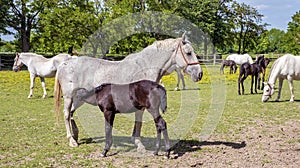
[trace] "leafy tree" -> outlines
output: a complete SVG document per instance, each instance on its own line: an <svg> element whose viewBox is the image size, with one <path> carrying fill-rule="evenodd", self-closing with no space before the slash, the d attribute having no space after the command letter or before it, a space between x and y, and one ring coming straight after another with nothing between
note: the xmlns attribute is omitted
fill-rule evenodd
<svg viewBox="0 0 300 168"><path fill-rule="evenodd" d="M300 11L296 12L292 17L292 21L288 23L288 30L284 37L283 43L283 50L286 52L291 53L296 55L300 54L300 18Z"/></svg>
<svg viewBox="0 0 300 168"><path fill-rule="evenodd" d="M38 22L38 14L43 11L44 7L44 3L47 1L41 0L31 0L33 1L25 0L2 0L0 3L1 7L0 14L3 22L1 23L5 25L2 25L2 32L4 27L6 33L11 33L8 28L13 28L18 34L18 39L20 40L22 51L27 52L25 51L29 51L30 47L30 43L31 31L36 28L36 26Z"/></svg>
<svg viewBox="0 0 300 168"><path fill-rule="evenodd" d="M240 3L234 2L232 5L233 20L233 25L236 25L233 29L236 35L236 42L238 46L237 52L240 53L244 53L251 50L255 48L256 44L255 41L257 41L259 36L263 32L264 28L267 24L261 24L263 15L262 15L254 8L244 3L238 4Z"/></svg>

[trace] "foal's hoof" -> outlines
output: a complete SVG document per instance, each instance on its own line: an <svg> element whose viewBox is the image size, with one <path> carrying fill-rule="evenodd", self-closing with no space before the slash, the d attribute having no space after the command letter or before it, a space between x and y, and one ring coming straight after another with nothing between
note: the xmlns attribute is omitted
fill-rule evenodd
<svg viewBox="0 0 300 168"><path fill-rule="evenodd" d="M48 95L43 95L42 97L44 100L47 96Z"/></svg>
<svg viewBox="0 0 300 168"><path fill-rule="evenodd" d="M102 154L101 152L101 157L107 157L107 154L108 150L103 150Z"/></svg>

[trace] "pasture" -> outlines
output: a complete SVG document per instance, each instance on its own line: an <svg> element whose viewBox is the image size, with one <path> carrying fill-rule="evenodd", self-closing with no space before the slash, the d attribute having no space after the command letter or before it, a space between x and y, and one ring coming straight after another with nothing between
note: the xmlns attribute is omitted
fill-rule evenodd
<svg viewBox="0 0 300 168"><path fill-rule="evenodd" d="M53 90L54 79L46 79L48 96L45 100L40 98L44 95L38 78L32 99L27 99L29 88L29 74L26 70L16 73L9 71L0 71L0 128L0 167L7 167L297 167L300 163L300 106L300 85L299 81L294 81L295 93L295 103L289 103L290 94L287 81L284 81L282 93L281 102L274 102L275 96L267 103L261 103L262 90L257 94L250 95L250 87L251 77L247 78L245 82L245 95L239 96L237 92L237 74L229 74L229 68L225 68L225 75L220 74L219 66L202 66L205 73L203 79L195 85L186 74L186 85L188 89L183 91L172 91L176 86L176 73L163 77L164 84L167 90L168 102L168 109L163 116L167 123L170 134L170 139L174 145L171 152L171 158L167 160L162 157L164 146L157 157L151 155L156 133L154 123L145 112L142 130L142 139L147 151L143 153L138 153L130 139L134 122L130 116L116 115L113 134L114 140L112 149L106 158L99 157L104 147L104 123L103 116L98 108L87 105L82 106L74 115L79 127L79 147L75 148L69 147L64 125L62 112L57 126L54 109ZM223 99L225 104L215 131L204 141L199 141L200 134L210 112L214 112L214 106L222 106ZM225 93L224 99L213 97L215 93ZM219 120L218 116L214 119ZM222 83L226 85L217 85Z"/></svg>

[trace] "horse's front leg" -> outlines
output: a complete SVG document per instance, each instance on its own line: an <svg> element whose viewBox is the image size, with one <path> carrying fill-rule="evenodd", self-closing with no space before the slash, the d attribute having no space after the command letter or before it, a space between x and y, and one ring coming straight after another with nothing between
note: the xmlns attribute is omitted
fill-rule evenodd
<svg viewBox="0 0 300 168"><path fill-rule="evenodd" d="M177 88L176 86L175 91L180 90L179 87L180 83L180 79L182 81L182 85L183 85L182 89L185 90L185 83L183 74L182 74L180 69L176 69L178 81L177 84Z"/></svg>
<svg viewBox="0 0 300 168"><path fill-rule="evenodd" d="M144 111L142 110L140 110L135 112L135 122L133 131L132 135L132 139L134 143L137 147L137 150L140 152L145 152L145 148L141 141L140 134L141 133L142 121Z"/></svg>
<svg viewBox="0 0 300 168"><path fill-rule="evenodd" d="M112 132L113 124L115 116L115 113L111 111L106 111L104 112L105 122L105 137L106 139L105 148L102 153L101 155L102 157L106 157L107 155L107 153L110 149L112 145Z"/></svg>
<svg viewBox="0 0 300 168"><path fill-rule="evenodd" d="M291 95L290 102L294 102L294 95L293 84L293 80L291 76L288 76L287 78L289 85Z"/></svg>
<svg viewBox="0 0 300 168"><path fill-rule="evenodd" d="M254 76L255 78L255 82L254 80L255 84L255 89L254 87L255 90L256 95L257 94L257 90L258 86L257 85L258 81L258 77L260 80L259 75L260 74Z"/></svg>
<svg viewBox="0 0 300 168"><path fill-rule="evenodd" d="M279 101L281 93L281 90L283 85L283 81L284 79L283 78L279 78L279 84L278 89L278 93L277 97L275 101Z"/></svg>
<svg viewBox="0 0 300 168"><path fill-rule="evenodd" d="M154 153L152 154L157 155L158 155L158 152L160 148L161 134L161 132L163 132L165 145L166 151L165 157L168 158L169 158L170 154L170 147L168 134L167 129L167 125L164 119L159 115L158 117L154 118L154 122L155 122L156 127L157 131L156 148ZM153 116L154 117L156 116L152 114Z"/></svg>
<svg viewBox="0 0 300 168"><path fill-rule="evenodd" d="M30 74L30 94L29 92L28 98L31 98L33 94L33 92L35 81L36 75L31 73Z"/></svg>
<svg viewBox="0 0 300 168"><path fill-rule="evenodd" d="M46 86L44 77L40 77L41 83L43 90L43 97L41 98L46 98L47 94L46 90Z"/></svg>

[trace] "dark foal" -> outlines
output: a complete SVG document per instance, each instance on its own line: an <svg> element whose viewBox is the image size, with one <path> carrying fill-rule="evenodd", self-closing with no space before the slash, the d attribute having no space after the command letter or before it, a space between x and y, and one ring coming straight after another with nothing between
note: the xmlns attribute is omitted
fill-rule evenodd
<svg viewBox="0 0 300 168"><path fill-rule="evenodd" d="M266 67L264 57L258 57L258 58L255 63L251 64L247 63L242 64L240 67L240 72L238 80L238 94L241 95L240 88L240 84L242 87L242 94L244 94L244 85L243 83L246 78L250 75L251 75L251 94L253 94L253 83L255 83L255 93L257 93L257 88L259 88L260 86L260 79L261 81L259 74L263 72L263 68L264 70ZM258 87L257 86L258 83Z"/></svg>
<svg viewBox="0 0 300 168"><path fill-rule="evenodd" d="M169 139L167 131L167 126L165 120L161 116L159 112L159 107L164 114L167 107L167 103L166 90L160 85L154 82L147 80L142 80L134 83L119 85L121 84L103 84L99 86L95 89L96 95L97 103L100 109L104 113L105 121L105 131L106 141L105 148L102 153L103 158L104 156L105 158L112 144L112 129L115 116L116 113L128 113L137 112L138 110L143 111L146 109L153 116L157 131L157 135L156 148L154 155L158 155L159 147L160 149L161 131L163 134L165 143L166 151L165 157L169 158L170 152L170 148Z"/></svg>
<svg viewBox="0 0 300 168"><path fill-rule="evenodd" d="M225 66L229 66L230 68L230 74L236 73L237 67L236 63L232 60L222 60L220 69L220 73L223 73L224 75L224 68Z"/></svg>

